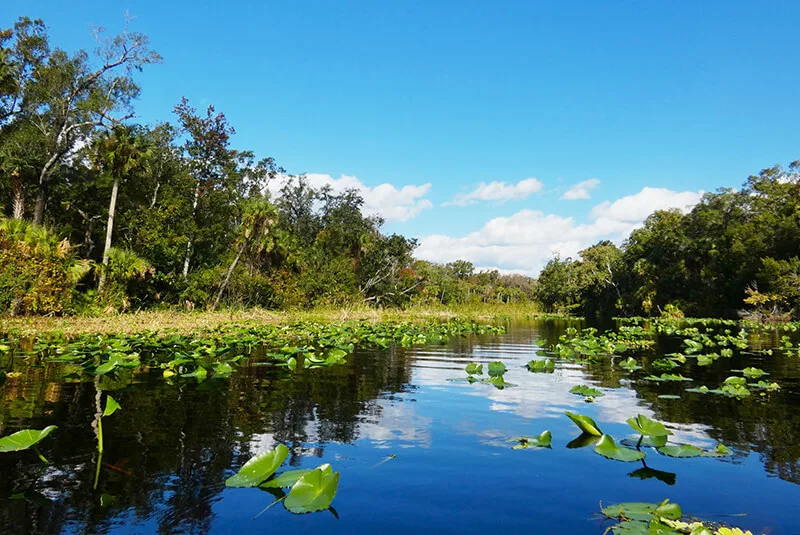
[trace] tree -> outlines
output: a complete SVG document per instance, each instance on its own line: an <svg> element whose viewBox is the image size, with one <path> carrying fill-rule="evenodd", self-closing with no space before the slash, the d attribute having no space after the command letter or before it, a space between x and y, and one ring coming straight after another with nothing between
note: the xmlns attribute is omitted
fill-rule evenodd
<svg viewBox="0 0 800 535"><path fill-rule="evenodd" d="M51 181L58 167L80 142L85 141L95 130L109 127L131 117L131 101L138 95L139 89L133 79L133 72L148 64L160 62L160 56L149 48L147 36L125 30L119 36L101 41L101 28L94 33L98 44L93 65L87 52L80 50L72 55L58 48L49 51L46 29L41 21L20 20L15 27L18 45L34 41L36 55L29 54L27 47L18 53L29 67L19 69L21 81L16 92L6 99L3 113L13 121L21 121L33 125L41 134L46 158L37 172L37 192L33 219L36 224L42 224Z"/></svg>
<svg viewBox="0 0 800 535"><path fill-rule="evenodd" d="M257 254L266 249L272 249L274 238L269 234L277 219L278 213L276 207L266 199L259 198L257 199L250 199L244 209L237 253L230 265L214 299L211 310L215 310L218 305L223 294L238 263L246 251Z"/></svg>
<svg viewBox="0 0 800 535"><path fill-rule="evenodd" d="M94 146L93 158L97 167L111 178L113 182L108 211L108 219L102 261L103 268L98 285L98 293L102 294L109 262L109 253L111 249L116 205L120 182L124 178L132 171L143 166L143 162L147 156L148 150L142 139L131 128L120 125L116 125L112 130L96 140Z"/></svg>

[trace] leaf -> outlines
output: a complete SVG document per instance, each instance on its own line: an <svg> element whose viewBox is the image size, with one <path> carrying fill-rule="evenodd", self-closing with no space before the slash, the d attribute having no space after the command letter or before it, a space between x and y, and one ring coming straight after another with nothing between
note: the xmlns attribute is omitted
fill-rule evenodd
<svg viewBox="0 0 800 535"><path fill-rule="evenodd" d="M636 438L626 438L621 440L620 443L626 446L635 448L642 447L651 447L658 448L667 444L668 437L666 436L661 436L651 437L647 436Z"/></svg>
<svg viewBox="0 0 800 535"><path fill-rule="evenodd" d="M502 362L498 361L494 361L489 363L487 367L487 371L490 376L495 377L502 376L507 370L506 366Z"/></svg>
<svg viewBox="0 0 800 535"><path fill-rule="evenodd" d="M514 449L524 449L530 447L550 447L552 439L551 431L547 430L536 437L519 436L507 439L506 442L515 442L520 443L514 446Z"/></svg>
<svg viewBox="0 0 800 535"><path fill-rule="evenodd" d="M333 472L330 464L324 464L301 477L292 487L284 502L285 508L293 513L307 513L327 509L335 497L340 477L340 472Z"/></svg>
<svg viewBox="0 0 800 535"><path fill-rule="evenodd" d="M314 469L296 469L286 471L264 482L259 485L260 488L288 488L293 486L299 479L312 471Z"/></svg>
<svg viewBox="0 0 800 535"><path fill-rule="evenodd" d="M119 364L119 360L114 359L108 361L105 363L98 366L95 370L95 375L104 375L114 370Z"/></svg>
<svg viewBox="0 0 800 535"><path fill-rule="evenodd" d="M118 410L121 410L121 406L119 404L114 398L107 394L106 399L106 405L102 416L105 417L109 416L113 414Z"/></svg>
<svg viewBox="0 0 800 535"><path fill-rule="evenodd" d="M479 375L483 373L483 365L478 363L470 363L466 365L465 370L467 374L472 375Z"/></svg>
<svg viewBox="0 0 800 535"><path fill-rule="evenodd" d="M590 435L599 436L603 435L603 434L599 427L593 419L587 416L567 411L565 413L581 430L583 432Z"/></svg>
<svg viewBox="0 0 800 535"><path fill-rule="evenodd" d="M660 503L630 502L611 505L606 507L601 510L602 514L613 519L627 519L643 521L648 521L654 516L659 516L665 518L674 520L678 519L683 515L679 504L670 503L669 500L665 500Z"/></svg>
<svg viewBox="0 0 800 535"><path fill-rule="evenodd" d="M206 379L207 375L207 371L203 366L198 366L196 370L192 373L182 374L181 377L188 378L196 378L198 382L202 382Z"/></svg>
<svg viewBox="0 0 800 535"><path fill-rule="evenodd" d="M41 441L57 428L54 424L41 430L29 429L24 429L2 438L0 438L0 453L25 450L33 446Z"/></svg>
<svg viewBox="0 0 800 535"><path fill-rule="evenodd" d="M502 389L506 387L516 386L515 384L509 383L505 381L502 375L494 376L488 378L483 379L479 382L486 384L489 384L494 386L499 389ZM469 376L469 379L472 379L472 376Z"/></svg>
<svg viewBox="0 0 800 535"><path fill-rule="evenodd" d="M665 446L656 449L658 452L669 457L682 458L707 457L725 457L734 453L728 448L722 444L718 444L716 448L712 450L705 450L689 444Z"/></svg>
<svg viewBox="0 0 800 535"><path fill-rule="evenodd" d="M550 372L554 371L555 367L555 362L551 359L535 359L528 362L526 366L530 372Z"/></svg>
<svg viewBox="0 0 800 535"><path fill-rule="evenodd" d="M284 444L279 444L275 449L264 452L248 460L242 467L237 474L228 478L225 484L229 487L255 487L271 476L285 460L289 453L289 449Z"/></svg>
<svg viewBox="0 0 800 535"><path fill-rule="evenodd" d="M641 451L631 449L618 446L610 436L603 434L594 449L594 452L607 458L614 460L625 462L633 462L641 460L645 457L645 453Z"/></svg>
<svg viewBox="0 0 800 535"><path fill-rule="evenodd" d="M603 392L597 389L584 385L576 385L571 388L569 392L573 394L596 397L603 396L604 394Z"/></svg>
<svg viewBox="0 0 800 535"><path fill-rule="evenodd" d="M658 437L670 435L673 433L666 429L664 425L651 419L644 415L640 414L626 420L629 426L642 435L653 437Z"/></svg>
<svg viewBox="0 0 800 535"><path fill-rule="evenodd" d="M626 370L630 372L641 369L642 368L633 357L629 357L621 362L620 361L619 366Z"/></svg>
<svg viewBox="0 0 800 535"><path fill-rule="evenodd" d="M742 370L743 375L748 378L757 378L768 374L762 370L758 368L752 367L747 367Z"/></svg>
<svg viewBox="0 0 800 535"><path fill-rule="evenodd" d="M664 381L692 381L692 379L685 377L680 374L672 374L664 373L659 376L650 375L644 378L644 380L661 382Z"/></svg>

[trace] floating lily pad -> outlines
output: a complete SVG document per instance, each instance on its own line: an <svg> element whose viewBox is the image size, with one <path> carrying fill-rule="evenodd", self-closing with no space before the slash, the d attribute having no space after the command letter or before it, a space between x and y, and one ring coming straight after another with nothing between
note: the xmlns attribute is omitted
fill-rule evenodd
<svg viewBox="0 0 800 535"><path fill-rule="evenodd" d="M470 375L479 375L483 373L483 365L478 363L468 363L465 368L466 373Z"/></svg>
<svg viewBox="0 0 800 535"><path fill-rule="evenodd" d="M544 373L548 373L554 371L555 367L555 362L551 359L535 359L528 362L526 366L529 371L533 372Z"/></svg>
<svg viewBox="0 0 800 535"><path fill-rule="evenodd" d="M665 435L663 436L654 436L656 437L645 436L637 438L626 438L621 440L620 443L625 446L637 448L638 447L652 447L657 448L666 445L669 437Z"/></svg>
<svg viewBox="0 0 800 535"><path fill-rule="evenodd" d="M261 488L287 488L291 487L301 478L312 471L314 469L297 469L285 471L258 485Z"/></svg>
<svg viewBox="0 0 800 535"><path fill-rule="evenodd" d="M625 462L634 462L642 459L646 456L644 452L623 447L617 445L611 436L607 435L602 435L594 449L594 452L607 458L614 460Z"/></svg>
<svg viewBox="0 0 800 535"><path fill-rule="evenodd" d="M284 502L285 508L293 513L308 513L326 509L329 507L335 496L338 488L340 473L334 472L328 463L313 470L299 479L292 487Z"/></svg>
<svg viewBox="0 0 800 535"><path fill-rule="evenodd" d="M660 399L666 399L677 400L681 399L681 396L672 394L662 394L657 396Z"/></svg>
<svg viewBox="0 0 800 535"><path fill-rule="evenodd" d="M621 362L620 361L619 366L626 370L630 372L638 370L642 368L633 357L629 357Z"/></svg>
<svg viewBox="0 0 800 535"><path fill-rule="evenodd" d="M603 392L597 389L584 385L576 385L571 388L569 392L572 394L595 397L603 396L604 394Z"/></svg>
<svg viewBox="0 0 800 535"><path fill-rule="evenodd" d="M245 463L236 475L232 476L226 480L226 486L231 487L255 487L271 476L285 460L289 453L289 449L284 444L279 444L275 449L264 452L252 458Z"/></svg>
<svg viewBox="0 0 800 535"><path fill-rule="evenodd" d="M681 445L664 446L656 449L658 452L666 456L680 458L707 457L723 457L731 455L732 451L724 445L720 444L713 450L705 450L689 444L683 444Z"/></svg>
<svg viewBox="0 0 800 535"><path fill-rule="evenodd" d="M644 378L644 380L660 382L669 381L692 381L692 379L684 376L680 374L672 374L664 373L659 376L651 375Z"/></svg>
<svg viewBox="0 0 800 535"><path fill-rule="evenodd" d="M603 434L596 422L591 418L587 416L567 411L564 413L580 428L583 433L596 436L602 436Z"/></svg>
<svg viewBox="0 0 800 535"><path fill-rule="evenodd" d="M495 377L502 376L507 370L506 366L502 362L498 361L493 361L495 362L490 362L487 366L487 371L490 376Z"/></svg>
<svg viewBox="0 0 800 535"><path fill-rule="evenodd" d="M506 442L516 442L517 444L512 448L517 449L525 449L531 447L550 447L552 439L551 431L547 430L536 437L522 436L513 437L506 440Z"/></svg>

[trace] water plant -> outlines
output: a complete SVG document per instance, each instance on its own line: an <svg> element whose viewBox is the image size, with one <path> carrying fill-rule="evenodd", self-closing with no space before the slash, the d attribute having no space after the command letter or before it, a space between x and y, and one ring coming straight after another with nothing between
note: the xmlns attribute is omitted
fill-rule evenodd
<svg viewBox="0 0 800 535"><path fill-rule="evenodd" d="M328 509L336 494L340 476L340 472L334 472L330 464L323 464L313 469L299 469L286 471L275 477L271 478L287 458L290 450L284 445L279 443L274 449L266 451L248 460L237 473L227 479L225 483L226 487L260 487L264 489L274 489L291 488L288 494L280 493L279 497L262 511L259 515L276 503L283 501L286 509L295 514L308 513Z"/></svg>
<svg viewBox="0 0 800 535"><path fill-rule="evenodd" d="M620 522L609 528L610 532L628 535L651 535L655 534L670 535L688 534L693 535L752 535L751 531L743 531L739 528L722 526L696 520L688 521L682 520L683 512L680 506L666 499L659 503L629 502L602 507L601 512L607 518Z"/></svg>
<svg viewBox="0 0 800 535"><path fill-rule="evenodd" d="M550 431L547 430L537 436L517 436L507 439L506 442L513 442L517 444L513 446L513 449L526 449L532 447L544 447L548 448L551 446L552 436Z"/></svg>
<svg viewBox="0 0 800 535"><path fill-rule="evenodd" d="M42 455L37 446L37 444L58 428L54 425L51 425L41 430L29 429L24 429L7 436L0 438L0 453L6 453L16 451L21 451L29 449L33 449L42 462L48 463L48 460Z"/></svg>

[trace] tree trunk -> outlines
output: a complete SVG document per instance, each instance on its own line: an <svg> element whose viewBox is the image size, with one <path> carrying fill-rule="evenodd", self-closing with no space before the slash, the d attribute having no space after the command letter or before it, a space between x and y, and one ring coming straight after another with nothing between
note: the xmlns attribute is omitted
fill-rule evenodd
<svg viewBox="0 0 800 535"><path fill-rule="evenodd" d="M106 279L108 265L109 263L109 251L111 247L116 203L119 184L119 177L115 177L110 201L105 243L102 260L103 268L101 272L100 280L98 286L98 294L102 294Z"/></svg>
<svg viewBox="0 0 800 535"><path fill-rule="evenodd" d="M33 222L37 225L42 225L47 198L47 181L40 183L40 185L37 194L36 202L34 212Z"/></svg>
<svg viewBox="0 0 800 535"><path fill-rule="evenodd" d="M13 194L12 203L13 207L12 216L15 219L22 219L24 215L24 194L23 185L18 171L14 171L11 176L12 178L12 196Z"/></svg>
<svg viewBox="0 0 800 535"><path fill-rule="evenodd" d="M185 280L188 275L191 253L193 242L193 237L189 236L186 249L184 262L182 275ZM194 221L196 210L198 203L199 194L200 186L200 182L198 181L195 188L193 203L192 208L192 221Z"/></svg>
<svg viewBox="0 0 800 535"><path fill-rule="evenodd" d="M243 253L247 246L247 240L245 240L240 247L238 252L236 256L230 266L213 302L211 309L212 313L216 309L218 305L222 295L230 279L235 268Z"/></svg>

